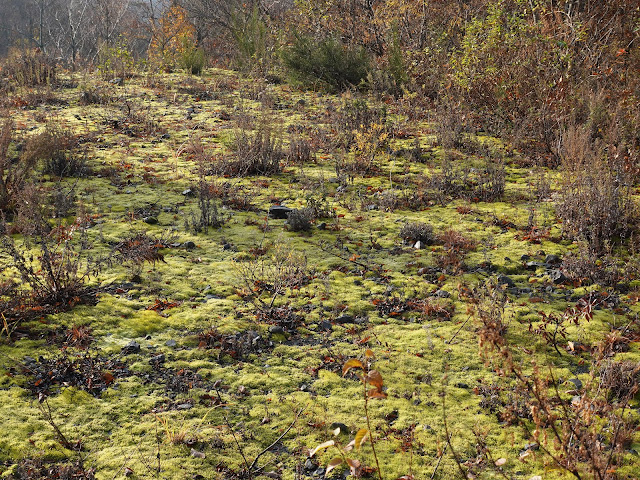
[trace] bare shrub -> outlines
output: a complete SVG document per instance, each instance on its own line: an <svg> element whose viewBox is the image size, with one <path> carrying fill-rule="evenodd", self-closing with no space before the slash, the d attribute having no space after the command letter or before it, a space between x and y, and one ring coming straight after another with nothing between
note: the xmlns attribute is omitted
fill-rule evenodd
<svg viewBox="0 0 640 480"><path fill-rule="evenodd" d="M592 141L588 128L570 127L564 132L560 149L564 174L562 188L555 201L556 213L562 221L563 234L568 238L582 240L587 243L591 252L596 255L602 255L610 245L623 242L634 230L634 223L637 218L637 209L632 197L631 183L624 170L607 157L602 146L597 142Z"/></svg>
<svg viewBox="0 0 640 480"><path fill-rule="evenodd" d="M236 136L234 146L235 154L232 158L227 157L220 159L214 167L214 171L219 174L231 176L265 175L279 173L282 167L280 163L284 156L282 148L282 142L277 138L269 127L261 127L255 134L251 135L245 130L241 130Z"/></svg>
<svg viewBox="0 0 640 480"><path fill-rule="evenodd" d="M287 161L292 164L296 164L299 165L311 161L313 157L310 144L308 140L301 138L295 138L290 141L288 151L286 155Z"/></svg>
<svg viewBox="0 0 640 480"><path fill-rule="evenodd" d="M596 283L605 286L614 286L623 279L624 275L623 270L609 252L604 252L598 257L594 256L589 246L586 242L580 242L578 250L574 252L569 252L563 258L561 268L568 278L575 283L580 284L589 284Z"/></svg>
<svg viewBox="0 0 640 480"><path fill-rule="evenodd" d="M313 211L307 207L302 209L295 209L289 212L287 216L287 224L288 228L292 231L299 232L306 232L311 230L313 217Z"/></svg>
<svg viewBox="0 0 640 480"><path fill-rule="evenodd" d="M33 171L35 164L35 160L24 155L19 155L11 149L13 129L13 122L7 118L0 128L0 212L16 212L18 196L25 186Z"/></svg>
<svg viewBox="0 0 640 480"><path fill-rule="evenodd" d="M371 104L364 99L347 96L344 100L342 106L333 118L332 121L338 134L337 142L338 146L347 149L353 145L357 139L357 133L371 130L373 126L378 126L377 130L381 130L384 133L388 133L386 125L387 121L387 109L383 106L379 107Z"/></svg>
<svg viewBox="0 0 640 480"><path fill-rule="evenodd" d="M405 244L413 245L419 241L427 245L431 245L435 240L435 234L431 225L419 222L417 223L407 223L400 229L399 235Z"/></svg>
<svg viewBox="0 0 640 480"><path fill-rule="evenodd" d="M235 265L237 282L236 290L246 299L250 300L259 310L270 310L274 305L276 299L279 295L283 295L288 288L300 287L307 284L311 279L306 257L282 242L275 245L267 247L264 255L258 255L243 261L238 261Z"/></svg>
<svg viewBox="0 0 640 480"><path fill-rule="evenodd" d="M150 263L154 265L158 262L164 262L164 256L160 250L168 247L174 237L168 236L157 237L143 232L133 232L123 238L112 248L115 253L115 258L121 263L127 263L137 265L141 265L146 262Z"/></svg>
<svg viewBox="0 0 640 480"><path fill-rule="evenodd" d="M24 154L28 162L35 163L41 161L44 173L55 175L60 177L69 176L79 176L85 174L87 169L85 157L73 153L72 149L77 146L77 139L70 131L62 129L49 123L43 132L37 135L30 137L27 141Z"/></svg>
<svg viewBox="0 0 640 480"><path fill-rule="evenodd" d="M16 242L8 233L10 229L6 223L2 225L0 239L0 250L3 254L3 268L9 272L15 269L23 283L4 291L5 296L1 298L0 308L9 324L15 324L33 317L67 310L79 303L89 303L95 300L93 290L87 285L87 281L98 274L104 264L103 260L91 257L88 253L91 246L86 242L84 226L80 223L51 229L39 212L35 209L31 220L31 228L25 240L34 243L37 250L35 256L32 249Z"/></svg>
<svg viewBox="0 0 640 480"><path fill-rule="evenodd" d="M449 103L445 103L438 106L436 110L436 120L435 127L437 144L441 146L445 151L460 148L464 143L464 134L467 128L461 114L456 107Z"/></svg>
<svg viewBox="0 0 640 480"><path fill-rule="evenodd" d="M48 56L38 49L14 49L10 53L4 65L3 71L8 78L20 86L25 86L52 85L56 83L57 77L57 69L55 64Z"/></svg>
<svg viewBox="0 0 640 480"><path fill-rule="evenodd" d="M611 361L605 363L600 373L600 383L601 387L607 390L609 397L618 401L623 401L627 402L633 399L640 387L640 363L628 361Z"/></svg>
<svg viewBox="0 0 640 480"><path fill-rule="evenodd" d="M505 168L503 160L489 156L482 159L481 164L473 168L469 165L459 166L452 159L444 158L442 165L441 172L430 177L428 184L433 198L443 205L453 199L459 198L475 202L491 202L500 199L504 193L505 183Z"/></svg>

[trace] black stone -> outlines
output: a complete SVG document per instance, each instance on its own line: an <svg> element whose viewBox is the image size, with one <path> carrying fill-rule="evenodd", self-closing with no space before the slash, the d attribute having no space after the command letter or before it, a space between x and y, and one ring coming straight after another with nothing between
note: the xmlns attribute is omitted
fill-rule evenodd
<svg viewBox="0 0 640 480"><path fill-rule="evenodd" d="M512 288L515 287L515 283L509 276L503 275L499 275L497 279L499 285L507 285L508 288Z"/></svg>
<svg viewBox="0 0 640 480"><path fill-rule="evenodd" d="M134 341L131 341L126 345L122 348L121 353L125 355L136 353L140 352L141 346L140 348L140 344Z"/></svg>
<svg viewBox="0 0 640 480"><path fill-rule="evenodd" d="M549 278L556 284L561 284L567 281L568 280L566 276L559 270L551 270L549 274Z"/></svg>
<svg viewBox="0 0 640 480"><path fill-rule="evenodd" d="M284 206L280 206L276 205L277 206L271 206L269 209L269 216L270 216L275 219L287 219L289 214L293 209Z"/></svg>
<svg viewBox="0 0 640 480"><path fill-rule="evenodd" d="M354 319L353 315L345 314L340 316L335 319L335 323L340 324L350 324L354 323Z"/></svg>

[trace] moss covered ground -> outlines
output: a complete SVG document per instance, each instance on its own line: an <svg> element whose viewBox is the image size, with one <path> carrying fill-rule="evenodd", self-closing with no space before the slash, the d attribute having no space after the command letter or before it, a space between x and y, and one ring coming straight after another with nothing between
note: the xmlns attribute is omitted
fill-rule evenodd
<svg viewBox="0 0 640 480"><path fill-rule="evenodd" d="M630 279L624 294L596 284L554 283L547 255L562 257L579 246L563 238L550 195L558 188L557 172L548 172L551 193L536 197L536 180L543 172L497 139L479 133L466 134L473 151L439 146L434 122L410 120L401 102L367 99L368 109L387 109L384 126L339 123L353 98L300 90L288 85L246 80L229 71L211 69L200 77L172 74L134 76L119 87L86 74L70 75L64 85L49 92L59 101L25 106L29 90L15 89L7 113L15 121L18 143L53 123L84 139L74 152L85 156L91 173L70 179L40 174L36 183L46 191L72 188L77 201L66 217L50 221L72 226L80 218L91 218L86 233L94 254L107 254L127 236L142 232L154 238L172 238L161 245L162 261L137 263L120 257L89 280L97 295L96 302L24 323L0 336L0 478L18 478L25 461L37 459L50 466L80 462L98 478L230 479L235 478L323 478L322 468L338 454L334 447L308 460L309 450L332 437L345 446L367 422L362 384L353 374L342 375L342 365L351 358L367 359L383 377L385 398L366 402L383 478L453 478L460 474L452 450L472 478L570 478L543 450L531 448L533 423L510 422L503 413L519 401L514 379L495 359L480 357L478 307L490 290L484 283L508 275L504 313L505 335L525 376L534 373L533 363L557 381L560 396L576 395L575 379L588 387L597 344L624 328L625 344L610 360L638 362L640 350L635 319L638 286ZM199 179L198 140L206 152L206 168L233 156L239 129L251 133L267 127L287 151L291 142L305 140L313 151L310 159L281 158L282 173L236 177L207 173ZM442 171L448 161L479 171L487 156L505 164L505 190L498 200L419 198L424 179ZM598 304L592 319L569 325L556 346L533 332L545 314L560 314L586 297L612 299ZM197 233L184 222L199 213L198 181L206 180L219 195L213 197L225 224ZM310 231L294 232L285 220L268 217L271 206L317 207ZM640 438L633 432L616 470L620 478L640 477ZM60 381L39 389L50 370L69 365L102 386ZM418 222L433 225L434 241L419 248L399 236L404 225ZM370 444L347 454L371 469L376 466ZM82 91L99 91L105 101L82 106ZM4 278L18 278L11 259L4 255ZM341 465L326 478L346 478L350 471ZM466 245L446 244L453 234L465 238ZM637 426L637 402L627 413ZM349 431L332 436L337 422ZM371 162L370 169L358 170L358 162ZM362 475L378 476L364 467Z"/></svg>

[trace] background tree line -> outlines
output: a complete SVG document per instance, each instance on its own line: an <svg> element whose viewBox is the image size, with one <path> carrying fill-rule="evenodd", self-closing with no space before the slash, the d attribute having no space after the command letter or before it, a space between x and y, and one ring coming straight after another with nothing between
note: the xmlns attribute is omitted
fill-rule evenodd
<svg viewBox="0 0 640 480"><path fill-rule="evenodd" d="M592 141L604 140L616 149L617 158L628 170L637 168L640 83L640 7L636 0L403 0L107 0L0 0L0 55L6 55L12 47L36 48L68 66L97 64L103 51L119 44L133 57L167 69L184 64L190 69L195 52L207 56L209 63L221 62L262 76L287 71L300 80L334 89L360 87L454 110L480 128L500 135L511 135L515 143L543 163L559 163L563 133L573 124L588 128ZM186 63L176 57L190 55Z"/></svg>

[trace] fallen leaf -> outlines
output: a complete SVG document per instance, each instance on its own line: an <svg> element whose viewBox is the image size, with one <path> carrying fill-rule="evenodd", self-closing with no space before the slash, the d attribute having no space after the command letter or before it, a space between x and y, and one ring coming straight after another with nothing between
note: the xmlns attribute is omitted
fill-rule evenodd
<svg viewBox="0 0 640 480"><path fill-rule="evenodd" d="M343 376L352 368L359 368L364 370L364 366L360 360L354 359L349 359L343 366Z"/></svg>
<svg viewBox="0 0 640 480"><path fill-rule="evenodd" d="M310 452L309 457L313 457L317 452L323 450L332 446L336 444L334 440L330 440L325 442L324 442L317 446Z"/></svg>

